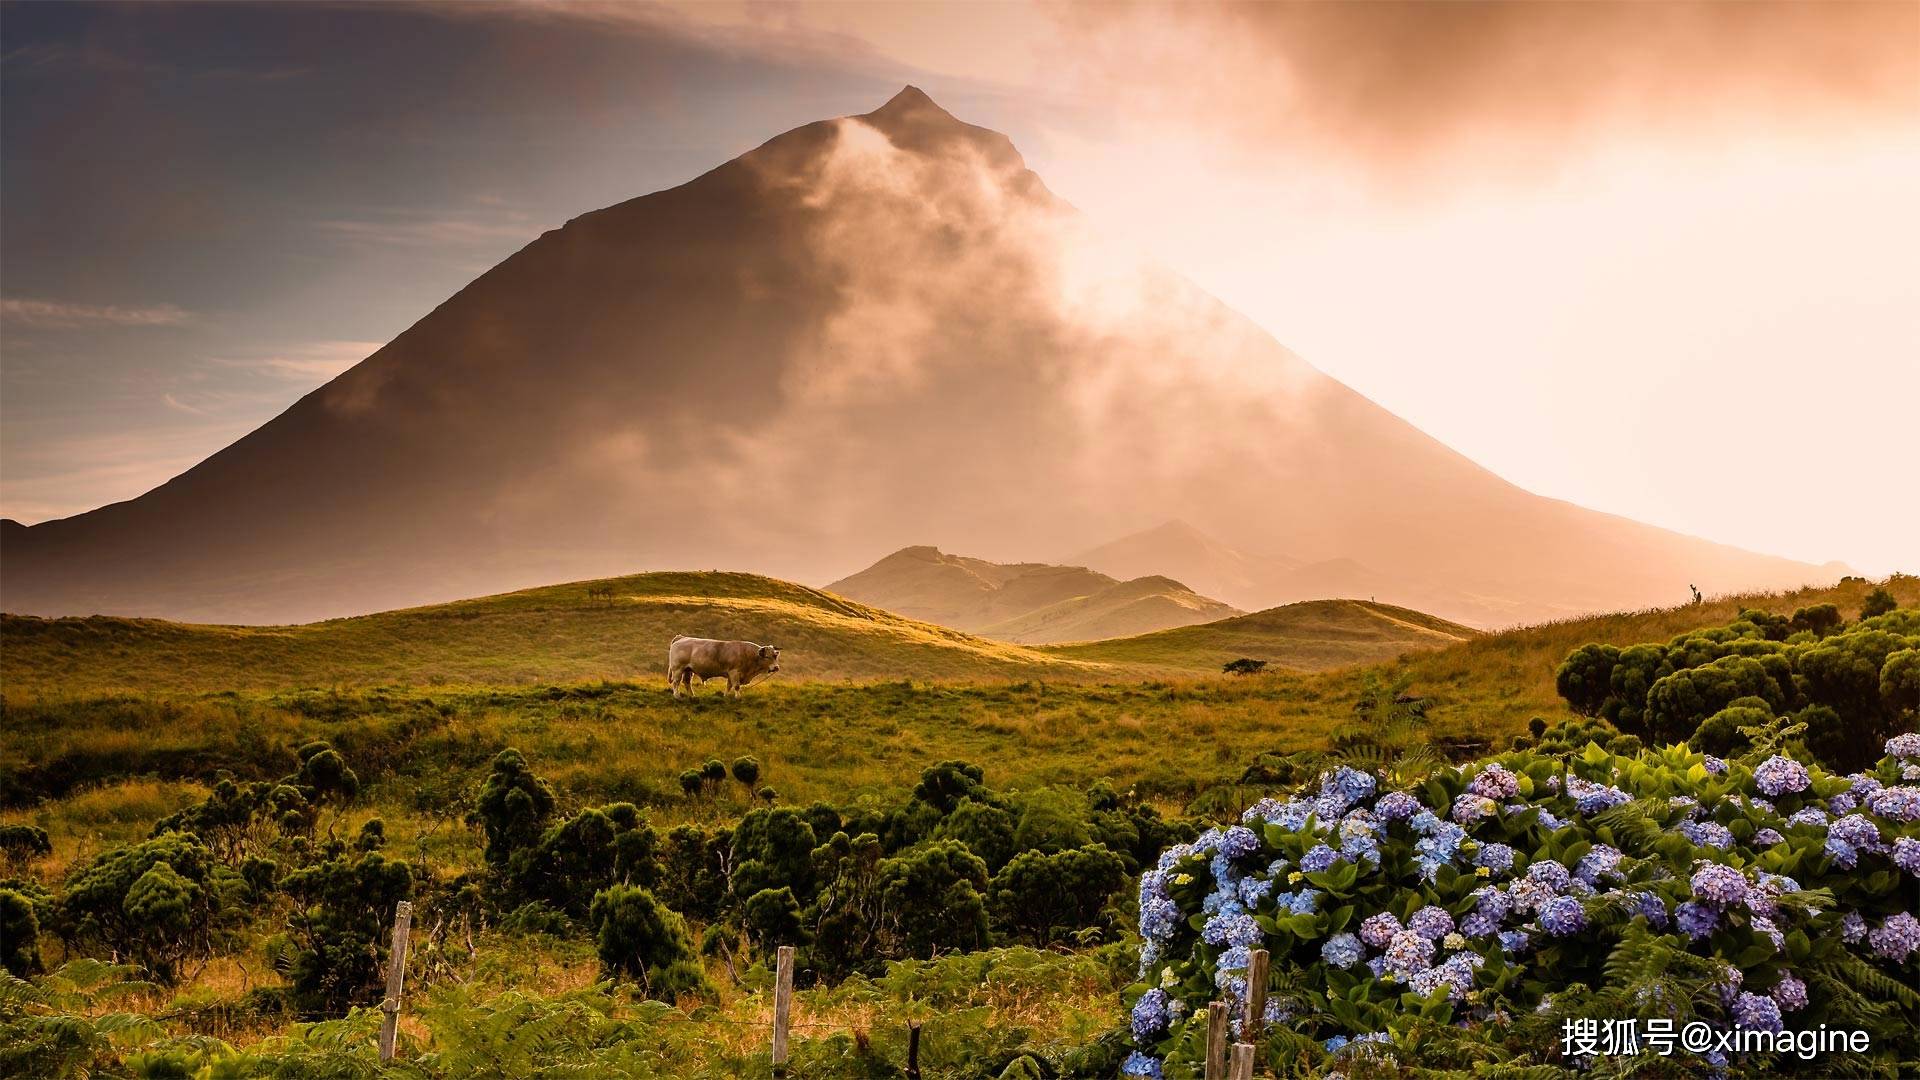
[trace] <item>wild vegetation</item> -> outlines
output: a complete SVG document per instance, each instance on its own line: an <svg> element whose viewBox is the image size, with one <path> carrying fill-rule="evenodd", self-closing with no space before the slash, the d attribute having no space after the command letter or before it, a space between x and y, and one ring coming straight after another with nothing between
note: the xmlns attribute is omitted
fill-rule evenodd
<svg viewBox="0 0 1920 1080"><path fill-rule="evenodd" d="M1862 780L1824 756L1809 709L1842 709L1806 655L1907 633L1915 582L1897 578L1884 588L1910 606L1859 620L1870 586L1700 605L1477 638L1445 650L1333 675L1261 674L1125 683L774 683L738 699L672 703L662 685L621 683L25 695L8 686L0 777L0 962L0 1073L32 1075L363 1075L380 1071L371 1044L393 903L411 898L418 912L397 1075L527 1075L536 1059L597 1076L732 1076L767 1071L772 948L799 947L795 1075L898 1075L909 1021L922 1021L928 1076L1113 1076L1130 1055L1184 1061L1192 1008L1224 992L1221 943L1205 940L1220 877L1273 883L1247 908L1275 960L1271 996L1295 1011L1264 1046L1269 1057L1358 1076L1418 1065L1560 1067L1550 1017L1609 1005L1639 982L1669 980L1689 1010L1724 1018L1745 993L1774 999L1784 971L1810 987L1812 1015L1865 1024L1887 1052L1860 1067L1895 1072L1912 1058L1914 962L1875 951L1903 931L1915 824L1871 800L1911 782L1912 760L1874 758ZM1798 665L1765 716L1742 714L1719 774L1698 746L1668 749L1601 699L1560 700L1555 676L1601 641L1629 654L1645 639L1664 640L1673 678L1720 662L1709 647ZM1577 880L1603 845L1622 857L1588 886L1553 883L1586 922L1571 944L1540 928L1546 897L1497 928L1530 932L1532 949L1510 955L1463 926L1492 885L1508 892L1550 862ZM1405 926L1424 908L1445 909L1468 942L1403 975L1327 965L1326 941L1385 911ZM1621 894L1655 893L1678 920L1696 858L1739 869L1750 891L1786 875L1775 916L1727 911L1700 939L1619 907ZM1355 780L1376 831L1352 838L1282 814L1287 791L1321 799ZM1260 848L1216 876L1217 845L1252 811ZM1497 766L1530 791L1487 808L1461 796ZM1499 1041L1446 1025L1496 1008L1511 1016ZM1911 730L1911 703L1877 697L1876 732ZM1157 988L1187 1012L1143 1029L1139 1002ZM1434 817L1378 822L1393 790L1421 800ZM1182 912L1171 937L1159 925L1144 872ZM1512 848L1513 869L1478 875L1480 851ZM1744 972L1733 999L1715 997L1722 960ZM1276 895L1320 891L1312 910L1278 912ZM1581 806L1593 785L1633 796L1620 806ZM1734 1061L1734 1072L1798 1067L1771 1059ZM1476 1000L1450 1000L1470 967Z"/></svg>

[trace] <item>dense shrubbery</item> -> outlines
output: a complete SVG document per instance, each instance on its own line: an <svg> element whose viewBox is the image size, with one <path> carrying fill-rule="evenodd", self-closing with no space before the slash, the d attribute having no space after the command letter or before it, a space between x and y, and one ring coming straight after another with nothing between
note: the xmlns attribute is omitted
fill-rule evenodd
<svg viewBox="0 0 1920 1080"><path fill-rule="evenodd" d="M1822 762L1840 769L1860 768L1874 759L1882 742L1920 709L1920 610L1893 608L1890 595L1879 589L1864 607L1861 621L1847 626L1831 603L1801 609L1790 618L1749 610L1728 626L1694 631L1661 644L1648 643L1622 647L1592 643L1572 652L1556 673L1557 687L1571 708L1582 715L1606 719L1621 731L1657 746L1700 737L1696 744L1729 752L1741 746L1741 730L1779 715L1803 724L1805 748Z"/></svg>
<svg viewBox="0 0 1920 1080"><path fill-rule="evenodd" d="M1372 774L1342 767L1296 798L1259 803L1237 824L1168 850L1140 882L1141 981L1127 993L1138 1047L1130 1072L1158 1075L1163 1061L1195 1063L1203 1050L1207 1001L1244 1002L1249 949L1269 948L1273 961L1263 1054L1275 1061L1398 1057L1427 1066L1553 1059L1562 1017L1652 1017L1771 1029L1819 1025L1869 1030L1880 1067L1914 1058L1920 1009L1920 924L1912 912L1920 861L1920 785L1920 736L1902 735L1870 772L1840 777L1763 750L1734 763L1679 748L1617 756L1595 746L1568 760L1523 751L1436 773L1412 790L1389 790ZM1762 1072L1795 1068L1792 1056L1764 1055L1742 1064Z"/></svg>

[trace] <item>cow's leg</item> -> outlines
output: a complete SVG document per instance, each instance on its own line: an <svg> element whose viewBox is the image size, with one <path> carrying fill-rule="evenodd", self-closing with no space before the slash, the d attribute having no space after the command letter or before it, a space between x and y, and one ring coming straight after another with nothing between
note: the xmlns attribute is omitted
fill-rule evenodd
<svg viewBox="0 0 1920 1080"><path fill-rule="evenodd" d="M736 697L740 694L740 680L738 674L730 671L727 676L728 690L729 696Z"/></svg>

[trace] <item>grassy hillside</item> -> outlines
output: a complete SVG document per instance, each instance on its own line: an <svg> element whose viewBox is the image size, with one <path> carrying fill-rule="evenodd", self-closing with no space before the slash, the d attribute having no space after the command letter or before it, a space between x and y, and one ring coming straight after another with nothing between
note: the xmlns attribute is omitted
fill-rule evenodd
<svg viewBox="0 0 1920 1080"><path fill-rule="evenodd" d="M1150 574L1119 580L1083 567L1034 563L1002 564L944 553L931 546L908 547L889 555L864 570L827 585L831 592L916 618L996 639L1026 644L1056 643L1122 637L1216 620L1242 613L1228 604L1197 593L1172 578Z"/></svg>
<svg viewBox="0 0 1920 1080"><path fill-rule="evenodd" d="M1354 600L1324 600L1298 603L1205 624L1165 630L1124 639L1047 647L1047 653L1077 660L1195 673L1218 673L1223 663L1242 657L1267 660L1272 668L1294 671L1311 671L1385 660L1413 650L1438 648L1473 639L1480 632L1429 615L1390 605Z"/></svg>
<svg viewBox="0 0 1920 1080"><path fill-rule="evenodd" d="M663 678L666 644L677 634L753 640L785 649L779 679L794 681L913 677L941 680L1001 680L1011 678L1085 678L1100 675L1099 667L914 621L810 588L759 576L735 573L654 573L533 589L453 603L295 626L214 626L109 617L54 619L8 616L0 624L0 673L8 697L65 696L122 690L235 691L334 686L480 684L493 685ZM612 589L611 602L588 599L593 585Z"/></svg>

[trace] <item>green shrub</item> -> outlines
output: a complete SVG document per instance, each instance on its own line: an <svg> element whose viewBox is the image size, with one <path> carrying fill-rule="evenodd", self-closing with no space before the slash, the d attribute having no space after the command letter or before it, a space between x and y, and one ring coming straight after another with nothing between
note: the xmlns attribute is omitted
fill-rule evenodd
<svg viewBox="0 0 1920 1080"><path fill-rule="evenodd" d="M930 841L879 863L876 883L883 955L891 957L926 957L939 952L982 948L988 941L988 919L983 893L988 881L985 864L962 844L952 841Z"/></svg>
<svg viewBox="0 0 1920 1080"><path fill-rule="evenodd" d="M554 809L555 799L550 785L534 774L519 751L509 748L499 752L494 758L469 822L481 826L485 837L485 856L490 865L504 868L516 852L532 846L538 842Z"/></svg>
<svg viewBox="0 0 1920 1080"><path fill-rule="evenodd" d="M758 780L761 773L761 767L757 759L751 756L743 756L736 759L731 766L731 774L736 781L751 788Z"/></svg>
<svg viewBox="0 0 1920 1080"><path fill-rule="evenodd" d="M0 889L0 966L16 977L24 978L42 967L39 946L40 925L33 903L21 892L11 889Z"/></svg>
<svg viewBox="0 0 1920 1080"><path fill-rule="evenodd" d="M162 983L171 983L181 960L211 953L216 920L246 889L238 875L220 865L207 847L189 836L169 834L131 845L107 850L71 876L57 907L70 937L80 944L96 943L142 964Z"/></svg>
<svg viewBox="0 0 1920 1080"><path fill-rule="evenodd" d="M45 830L33 825L21 824L0 825L0 865L10 874L21 874L30 863L52 853L52 845Z"/></svg>
<svg viewBox="0 0 1920 1080"><path fill-rule="evenodd" d="M996 872L1015 856L1015 819L1006 809L967 797L961 800L941 822L934 834L937 838L954 840L966 845L971 852L982 859L990 872Z"/></svg>
<svg viewBox="0 0 1920 1080"><path fill-rule="evenodd" d="M717 916L727 894L729 879L726 871L732 846L732 832L723 828L710 833L696 825L684 824L671 829L660 848L659 894L673 908L702 919L711 919Z"/></svg>
<svg viewBox="0 0 1920 1080"><path fill-rule="evenodd" d="M378 1002L397 902L412 897L415 883L408 863L389 860L379 851L350 854L343 851L286 875L281 888L299 904L288 920L288 934L294 946L287 977L293 1004L303 1011L338 1014L351 1005Z"/></svg>
<svg viewBox="0 0 1920 1080"><path fill-rule="evenodd" d="M658 834L632 803L621 803L584 810L548 828L534 846L516 851L507 863L502 905L516 907L531 902L543 902L575 918L585 918L592 895L614 884L634 884L652 887L659 883Z"/></svg>
<svg viewBox="0 0 1920 1080"><path fill-rule="evenodd" d="M1891 612L1897 608L1897 600L1890 591L1883 587L1876 587L1864 600L1861 610L1861 620L1868 620Z"/></svg>
<svg viewBox="0 0 1920 1080"><path fill-rule="evenodd" d="M749 939L765 953L782 944L802 945L806 938L801 907L791 888L784 887L765 889L748 898L742 910L742 924Z"/></svg>
<svg viewBox="0 0 1920 1080"><path fill-rule="evenodd" d="M687 928L681 916L660 902L651 891L641 886L617 885L594 895L589 910L602 967L609 976L628 978L638 983L647 996L669 1001L684 993L711 994Z"/></svg>
<svg viewBox="0 0 1920 1080"><path fill-rule="evenodd" d="M1042 946L1069 939L1076 931L1101 925L1101 911L1124 884L1127 876L1121 859L1102 845L1097 844L1052 854L1029 850L1013 858L990 882L989 900L996 925L1015 939Z"/></svg>

